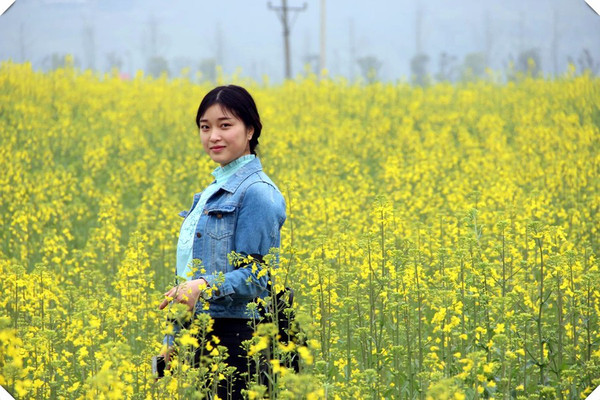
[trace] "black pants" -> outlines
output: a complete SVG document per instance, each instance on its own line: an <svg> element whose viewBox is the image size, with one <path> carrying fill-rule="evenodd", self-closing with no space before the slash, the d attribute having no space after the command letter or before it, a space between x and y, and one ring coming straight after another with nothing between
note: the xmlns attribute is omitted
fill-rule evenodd
<svg viewBox="0 0 600 400"><path fill-rule="evenodd" d="M225 381L220 382L217 392L218 396L224 400L233 399L231 400L244 399L240 391L245 388L245 379L239 374L248 371L248 361L246 351L241 347L241 343L252 338L253 330L248 324L249 319L221 318L215 318L212 331L207 339L212 340L214 336L219 338L219 345L225 346L228 351L228 356L225 361L228 365L236 368L237 370L231 378L233 381L233 386L231 392L229 392ZM198 350L195 355L195 362L197 366L200 362L200 354Z"/></svg>

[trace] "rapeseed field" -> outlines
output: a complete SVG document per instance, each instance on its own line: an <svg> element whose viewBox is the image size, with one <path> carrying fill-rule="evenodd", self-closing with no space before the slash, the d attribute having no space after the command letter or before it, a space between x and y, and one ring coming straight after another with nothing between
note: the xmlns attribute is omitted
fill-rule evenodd
<svg viewBox="0 0 600 400"><path fill-rule="evenodd" d="M276 85L254 83L235 77L227 80L246 86L255 98L265 126L258 151L266 170L286 197L288 218L283 230L274 287L291 286L295 291L295 309L305 342L275 344L269 367L270 390L250 379L248 398L315 399L583 399L600 384L600 237L600 78L571 73L553 80L525 77L509 83L442 83L423 88L401 83L362 84L310 76ZM190 207L193 194L209 184L214 164L203 153L194 119L200 99L214 85L139 76L126 82L111 74L100 76L68 67L47 73L36 72L27 64L2 63L0 73L0 385L17 399L129 399L206 398L227 372L218 343L203 342L185 331L180 340L181 346L205 348L208 360L202 368L190 369L182 355L169 376L155 382L149 360L160 351L162 336L168 325L158 307L164 291L173 284L176 245L181 219L177 213ZM265 324L249 348L251 355L269 347L276 334ZM286 367L286 356L294 351L301 357L299 374ZM210 320L199 319L195 333L210 329Z"/></svg>

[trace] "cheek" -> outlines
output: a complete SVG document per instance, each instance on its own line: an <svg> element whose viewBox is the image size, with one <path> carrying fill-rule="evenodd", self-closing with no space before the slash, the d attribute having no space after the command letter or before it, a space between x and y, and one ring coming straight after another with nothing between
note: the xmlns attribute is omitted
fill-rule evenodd
<svg viewBox="0 0 600 400"><path fill-rule="evenodd" d="M205 150L208 149L208 137L205 135L201 135L200 137L202 146Z"/></svg>

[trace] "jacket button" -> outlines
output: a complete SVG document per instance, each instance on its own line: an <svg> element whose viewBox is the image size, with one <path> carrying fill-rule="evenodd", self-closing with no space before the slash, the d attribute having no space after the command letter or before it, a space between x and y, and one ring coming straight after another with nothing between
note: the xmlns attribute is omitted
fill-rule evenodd
<svg viewBox="0 0 600 400"><path fill-rule="evenodd" d="M219 213L216 215L218 219L221 219L223 215L220 213Z"/></svg>
<svg viewBox="0 0 600 400"><path fill-rule="evenodd" d="M197 232L196 235L196 237L201 238L202 234L199 232Z"/></svg>

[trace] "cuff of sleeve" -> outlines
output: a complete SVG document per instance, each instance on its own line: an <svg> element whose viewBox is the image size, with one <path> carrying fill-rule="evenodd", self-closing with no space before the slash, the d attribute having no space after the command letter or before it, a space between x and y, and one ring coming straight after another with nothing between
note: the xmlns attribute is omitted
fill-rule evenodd
<svg viewBox="0 0 600 400"><path fill-rule="evenodd" d="M202 297L208 301L215 300L230 295L234 292L233 288L230 283L226 280L222 282L222 277L215 275L209 275L207 276L201 276L201 278L205 279L208 285L211 296Z"/></svg>
<svg viewBox="0 0 600 400"><path fill-rule="evenodd" d="M164 339L163 340L163 345L167 345L170 347L174 345L174 335L165 335Z"/></svg>

